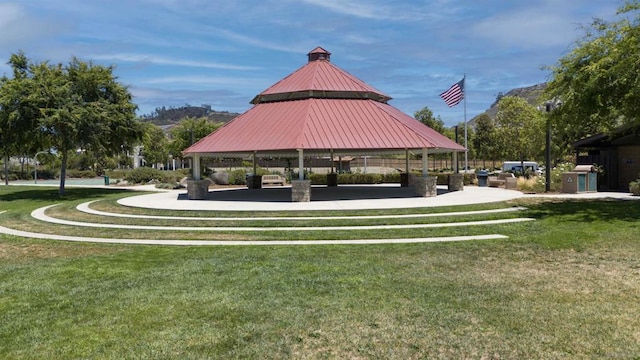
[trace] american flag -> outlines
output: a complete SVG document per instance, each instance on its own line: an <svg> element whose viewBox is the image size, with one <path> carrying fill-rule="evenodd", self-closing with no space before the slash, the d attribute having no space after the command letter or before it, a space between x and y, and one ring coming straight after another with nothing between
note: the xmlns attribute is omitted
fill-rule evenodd
<svg viewBox="0 0 640 360"><path fill-rule="evenodd" d="M460 103L464 98L464 84L465 78L464 78L457 83L453 84L448 90L440 94L440 96L450 108Z"/></svg>

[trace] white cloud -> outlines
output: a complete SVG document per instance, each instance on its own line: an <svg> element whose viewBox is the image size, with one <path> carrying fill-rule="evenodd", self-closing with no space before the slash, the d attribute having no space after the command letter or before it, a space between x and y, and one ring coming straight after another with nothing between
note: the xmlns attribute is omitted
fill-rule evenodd
<svg viewBox="0 0 640 360"><path fill-rule="evenodd" d="M17 51L22 45L35 40L41 40L54 36L67 26L60 22L53 21L47 18L33 16L27 12L21 4L11 3L0 3L0 48L11 49L8 51Z"/></svg>
<svg viewBox="0 0 640 360"><path fill-rule="evenodd" d="M88 56L95 60L121 62L147 63L157 65L178 66L185 67L206 68L228 70L251 71L260 69L260 67L252 66L246 66L206 61L199 61L179 59L170 58L152 55L136 54L130 54L123 53L119 54L97 55Z"/></svg>
<svg viewBox="0 0 640 360"><path fill-rule="evenodd" d="M581 35L580 26L590 22L592 18L600 14L582 14L580 3L552 0L546 0L531 3L490 17L478 22L474 25L472 34L494 41L499 45L514 47L530 48L541 47L568 46ZM606 7L600 7L601 13L608 14L612 8Z"/></svg>

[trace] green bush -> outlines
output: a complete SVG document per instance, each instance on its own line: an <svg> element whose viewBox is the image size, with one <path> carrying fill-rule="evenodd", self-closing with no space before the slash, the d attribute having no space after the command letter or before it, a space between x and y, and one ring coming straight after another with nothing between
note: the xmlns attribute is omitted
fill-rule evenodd
<svg viewBox="0 0 640 360"><path fill-rule="evenodd" d="M157 169L146 167L140 167L127 172L124 178L127 182L135 184L145 184L153 181L161 183L171 183L178 182L178 180L173 172L166 171L162 171Z"/></svg>
<svg viewBox="0 0 640 360"><path fill-rule="evenodd" d="M98 176L95 171L91 170L90 170L89 170L67 169L66 173L66 177L71 178L93 178Z"/></svg>
<svg viewBox="0 0 640 360"><path fill-rule="evenodd" d="M382 182L385 183L400 183L400 173L396 172L392 173L384 174L382 176Z"/></svg>
<svg viewBox="0 0 640 360"><path fill-rule="evenodd" d="M629 188L631 193L636 196L640 196L640 179L634 181L629 184Z"/></svg>
<svg viewBox="0 0 640 360"><path fill-rule="evenodd" d="M338 174L338 184L378 184L382 182L382 175L378 174L367 174L358 173L354 174Z"/></svg>
<svg viewBox="0 0 640 360"><path fill-rule="evenodd" d="M228 184L235 185L246 185L246 171L243 169L235 169L237 170L232 170L228 175Z"/></svg>

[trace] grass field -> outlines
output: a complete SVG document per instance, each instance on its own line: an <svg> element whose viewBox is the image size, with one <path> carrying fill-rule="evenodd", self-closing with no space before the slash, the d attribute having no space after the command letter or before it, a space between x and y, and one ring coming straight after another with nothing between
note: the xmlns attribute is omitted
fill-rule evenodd
<svg viewBox="0 0 640 360"><path fill-rule="evenodd" d="M331 212L331 216L474 210L525 205L529 210L501 217L522 216L536 218L535 222L462 228L379 231L217 233L206 236L227 239L336 238L411 237L491 233L509 235L507 240L420 244L232 247L183 247L73 243L24 239L0 234L0 359L126 359L201 359L205 358L306 359L411 359L437 358L508 359L640 359L640 201L529 201L438 209L408 209L383 211ZM76 204L99 198L96 209L125 212L113 200L131 193L94 189L69 189L65 199L58 198L55 189L0 187L0 225L34 231L91 236L166 238L170 234L114 229L106 231L41 223L29 217L32 209L60 202L50 216L87 221L96 221L96 216L77 213ZM181 239L201 238L206 235L189 231L174 235ZM185 212L147 211L151 214L185 216ZM339 221L345 225L377 223L369 220ZM239 226L264 226L266 221L246 221ZM130 223L132 219L109 219L110 223ZM475 215L450 221L465 221L483 218ZM438 217L414 222L441 222ZM299 217L319 213L295 213Z"/></svg>

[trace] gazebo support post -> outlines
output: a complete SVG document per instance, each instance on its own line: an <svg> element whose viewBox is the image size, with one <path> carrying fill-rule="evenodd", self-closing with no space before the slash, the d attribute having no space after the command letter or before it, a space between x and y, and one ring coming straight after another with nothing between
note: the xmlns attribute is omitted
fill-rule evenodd
<svg viewBox="0 0 640 360"><path fill-rule="evenodd" d="M410 167L409 166L409 150L405 148L405 172L400 174L400 179L401 187L407 187L410 185L409 182Z"/></svg>
<svg viewBox="0 0 640 360"><path fill-rule="evenodd" d="M423 148L422 151L422 176L424 177L428 177L428 148Z"/></svg>
<svg viewBox="0 0 640 360"><path fill-rule="evenodd" d="M193 200L203 200L207 198L209 183L208 179L202 180L201 177L200 158L200 154L194 153L192 160L192 180L187 180L187 191L188 199Z"/></svg>
<svg viewBox="0 0 640 360"><path fill-rule="evenodd" d="M292 180L292 186L291 190L292 202L309 202L311 195L311 180L304 180L304 158L302 149L298 149L299 160L298 163L299 175L298 180Z"/></svg>
<svg viewBox="0 0 640 360"><path fill-rule="evenodd" d="M418 177L411 175L412 179L412 184L414 188L416 196L421 197L433 197L437 196L437 177L428 177L428 149L423 147L422 152L422 176Z"/></svg>
<svg viewBox="0 0 640 360"><path fill-rule="evenodd" d="M337 179L338 175L334 172L334 163L333 158L334 160L334 153L332 148L330 151L330 172L327 176L327 186L330 187L336 187L338 183Z"/></svg>
<svg viewBox="0 0 640 360"><path fill-rule="evenodd" d="M458 151L453 151L452 167L454 171L449 177L448 184L448 191L459 191L463 190L464 180L464 174L461 174L458 169Z"/></svg>

